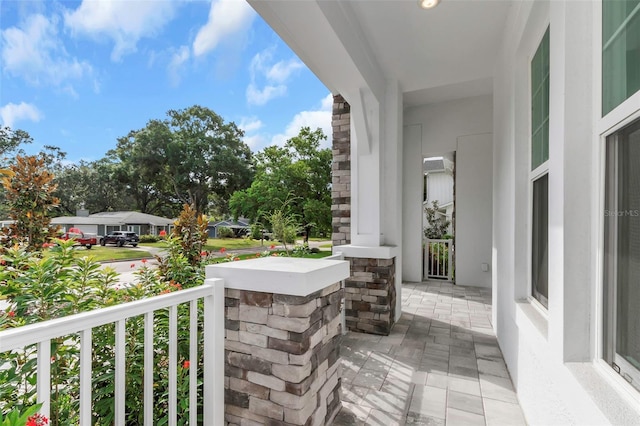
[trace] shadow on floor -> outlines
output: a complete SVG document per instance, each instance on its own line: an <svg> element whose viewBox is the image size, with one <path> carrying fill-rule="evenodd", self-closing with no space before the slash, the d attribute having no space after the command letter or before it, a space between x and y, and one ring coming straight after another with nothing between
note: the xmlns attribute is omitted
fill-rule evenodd
<svg viewBox="0 0 640 426"><path fill-rule="evenodd" d="M416 284L404 284L402 291L402 315L389 336L379 336L350 332L344 336L341 348L342 385L341 389L342 409L334 420L333 425L521 425L526 424L491 324L491 289L458 286L448 283L430 281Z"/></svg>

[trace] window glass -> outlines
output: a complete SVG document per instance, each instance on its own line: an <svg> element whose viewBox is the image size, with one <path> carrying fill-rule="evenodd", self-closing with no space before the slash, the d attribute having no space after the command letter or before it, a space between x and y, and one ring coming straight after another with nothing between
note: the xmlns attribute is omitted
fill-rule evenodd
<svg viewBox="0 0 640 426"><path fill-rule="evenodd" d="M548 174L546 174L534 181L533 186L532 248L532 295L546 307L548 306L548 203Z"/></svg>
<svg viewBox="0 0 640 426"><path fill-rule="evenodd" d="M607 138L607 163L605 225L605 275L604 279L605 297L605 359L636 388L640 389L640 191L640 142L640 121Z"/></svg>
<svg viewBox="0 0 640 426"><path fill-rule="evenodd" d="M640 89L640 0L604 0L603 5L602 40L603 44L602 63L602 102L603 116L608 113L621 103Z"/></svg>
<svg viewBox="0 0 640 426"><path fill-rule="evenodd" d="M531 166L532 170L538 167L548 159L549 127L548 129L549 111L549 73L550 69L549 58L549 28L547 28L542 40L531 62L531 129L532 133L531 144Z"/></svg>

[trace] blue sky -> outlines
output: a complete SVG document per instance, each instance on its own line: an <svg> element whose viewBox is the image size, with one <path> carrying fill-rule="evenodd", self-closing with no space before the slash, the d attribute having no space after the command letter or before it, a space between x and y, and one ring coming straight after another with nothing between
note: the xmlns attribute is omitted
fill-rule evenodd
<svg viewBox="0 0 640 426"><path fill-rule="evenodd" d="M67 152L69 161L97 160L116 145L116 139L144 126L151 119L164 118L169 109L181 109L196 104L208 107L228 121L233 121L245 130L245 141L254 152L270 144L279 144L298 133L300 126L321 127L329 136L331 99L329 91L308 69L244 0L182 1L175 0L57 1L1 0L0 5L0 122L4 125L29 132L36 142L27 151L36 152L44 145L54 145Z"/></svg>

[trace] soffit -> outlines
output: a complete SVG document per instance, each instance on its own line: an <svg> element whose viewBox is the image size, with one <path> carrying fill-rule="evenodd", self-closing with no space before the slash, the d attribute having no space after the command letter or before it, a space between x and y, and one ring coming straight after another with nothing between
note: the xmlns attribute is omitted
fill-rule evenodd
<svg viewBox="0 0 640 426"><path fill-rule="evenodd" d="M249 0L251 4L332 91L342 90L340 79L351 79L355 68L368 83L397 79L403 92L406 106L425 104L491 93L494 68L511 0L442 0L436 8L429 10L419 8L416 0L336 1L302 1L298 2ZM341 75L335 71L346 66L345 61L347 55L353 63L348 72Z"/></svg>

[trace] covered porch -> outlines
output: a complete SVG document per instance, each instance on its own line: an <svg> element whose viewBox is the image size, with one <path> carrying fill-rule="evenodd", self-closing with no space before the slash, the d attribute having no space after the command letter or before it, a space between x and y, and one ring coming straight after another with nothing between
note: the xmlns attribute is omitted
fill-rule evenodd
<svg viewBox="0 0 640 426"><path fill-rule="evenodd" d="M459 286L436 281L418 283L405 283L402 287L402 315L387 337L351 332L346 334L341 342L342 386L341 391L342 407L333 425L526 425L525 421L491 323L491 291L487 289Z"/></svg>

